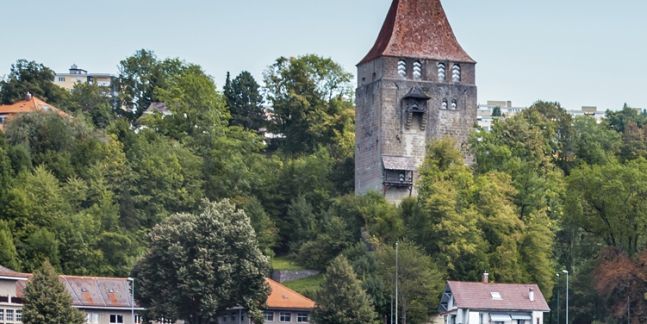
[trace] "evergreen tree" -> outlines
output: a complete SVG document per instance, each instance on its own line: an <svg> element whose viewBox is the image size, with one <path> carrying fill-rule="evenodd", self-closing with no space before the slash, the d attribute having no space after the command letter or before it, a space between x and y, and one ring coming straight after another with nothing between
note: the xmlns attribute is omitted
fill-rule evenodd
<svg viewBox="0 0 647 324"><path fill-rule="evenodd" d="M37 270L25 289L25 303L23 309L23 315L22 322L26 324L82 324L86 322L83 313L73 308L72 307L72 299L61 282L59 282L57 275L49 262L45 261L40 269Z"/></svg>
<svg viewBox="0 0 647 324"><path fill-rule="evenodd" d="M313 318L317 323L336 324L345 324L376 323L377 314L375 312L368 296L346 257L340 256L333 260L327 269L321 289L317 294L317 306L313 313Z"/></svg>
<svg viewBox="0 0 647 324"><path fill-rule="evenodd" d="M19 270L16 248L13 240L13 236L9 227L5 221L0 221L0 265L7 267L13 270Z"/></svg>
<svg viewBox="0 0 647 324"><path fill-rule="evenodd" d="M232 118L230 124L244 127L251 130L258 130L265 126L265 114L263 108L263 98L259 90L260 86L249 72L243 70L235 79L231 80L229 72L227 75L227 80L224 88L224 92Z"/></svg>

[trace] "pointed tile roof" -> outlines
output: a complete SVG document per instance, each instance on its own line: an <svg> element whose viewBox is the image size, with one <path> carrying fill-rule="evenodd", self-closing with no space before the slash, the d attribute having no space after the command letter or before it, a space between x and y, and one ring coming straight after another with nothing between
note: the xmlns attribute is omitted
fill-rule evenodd
<svg viewBox="0 0 647 324"><path fill-rule="evenodd" d="M267 278L266 281L271 290L266 302L268 309L273 309L307 310L313 310L315 306L315 302L308 298L281 284L271 279Z"/></svg>
<svg viewBox="0 0 647 324"><path fill-rule="evenodd" d="M548 312L550 309L539 287L535 284L505 284L472 282L448 281L447 284L455 300L455 305L460 308L509 311L539 311ZM534 291L535 296L534 300L530 300L529 295L530 290ZM495 293L498 298L493 298Z"/></svg>
<svg viewBox="0 0 647 324"><path fill-rule="evenodd" d="M68 116L63 111L52 105L34 96L26 100L18 101L12 104L6 105L0 105L0 114L11 114L26 113L40 111L52 111L62 116Z"/></svg>
<svg viewBox="0 0 647 324"><path fill-rule="evenodd" d="M447 18L440 0L393 0L392 4L377 40L373 48L359 64L368 62L383 56L446 60L469 63L476 63L464 50L458 42Z"/></svg>

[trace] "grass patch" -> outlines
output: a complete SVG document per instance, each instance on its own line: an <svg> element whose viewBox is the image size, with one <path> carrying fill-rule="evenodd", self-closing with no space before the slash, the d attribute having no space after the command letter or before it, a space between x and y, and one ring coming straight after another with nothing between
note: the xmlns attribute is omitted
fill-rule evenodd
<svg viewBox="0 0 647 324"><path fill-rule="evenodd" d="M304 270L304 268L293 261L290 260L286 257L274 257L271 261L271 265L274 270Z"/></svg>
<svg viewBox="0 0 647 324"><path fill-rule="evenodd" d="M282 284L296 291L301 294L302 294L311 298L314 293L319 290L323 281L323 274L318 275L293 281L285 282Z"/></svg>

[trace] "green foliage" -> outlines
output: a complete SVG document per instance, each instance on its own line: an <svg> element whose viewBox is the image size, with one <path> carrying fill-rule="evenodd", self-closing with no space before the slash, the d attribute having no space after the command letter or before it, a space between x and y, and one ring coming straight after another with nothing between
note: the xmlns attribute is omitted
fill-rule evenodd
<svg viewBox="0 0 647 324"><path fill-rule="evenodd" d="M28 92L53 105L58 105L63 103L67 96L67 92L63 89L53 84L52 80L54 80L55 72L41 64L31 61L21 59L12 65L9 75L4 80L0 80L0 104L10 104L24 99Z"/></svg>
<svg viewBox="0 0 647 324"><path fill-rule="evenodd" d="M319 323L342 324L367 323L376 323L377 316L366 293L348 261L344 256L336 257L326 270L321 288L317 293L317 305L313 313L313 319Z"/></svg>
<svg viewBox="0 0 647 324"><path fill-rule="evenodd" d="M246 213L225 200L218 203L206 203L203 210L196 214L175 214L153 229L150 235L150 249L138 264L135 270L135 274L140 285L139 294L140 300L148 309L152 318L183 319L191 323L212 323L216 318L217 313L232 307L241 306L249 309L253 318L258 318L268 293L264 278L269 266L268 261L258 248L255 234Z"/></svg>
<svg viewBox="0 0 647 324"><path fill-rule="evenodd" d="M323 283L323 275L320 274L318 275L283 283L287 287L296 291L301 294L313 299L316 299L316 294L320 289Z"/></svg>
<svg viewBox="0 0 647 324"><path fill-rule="evenodd" d="M444 280L443 275L432 259L421 248L411 243L405 242L399 244L398 253L398 296L401 318L402 322L413 323L427 323L430 315L436 312L438 302L444 287ZM396 255L395 248L388 246L383 246L377 252L378 270L388 291L395 291L394 282L396 270Z"/></svg>
<svg viewBox="0 0 647 324"><path fill-rule="evenodd" d="M88 116L93 124L98 128L106 128L116 116L109 96L104 88L92 83L77 83L71 92L70 97L66 104L66 108L70 111L77 114L77 116Z"/></svg>
<svg viewBox="0 0 647 324"><path fill-rule="evenodd" d="M13 270L20 270L18 262L18 258L14 241L10 228L6 222L0 220L0 265L4 266Z"/></svg>
<svg viewBox="0 0 647 324"><path fill-rule="evenodd" d="M185 67L183 63L178 59L167 59L160 61L152 51L142 49L137 51L134 55L127 58L121 61L119 67L119 77L118 82L122 113L128 117L132 123L139 118L152 102L158 101L155 95L155 90L166 86L170 77L182 71Z"/></svg>
<svg viewBox="0 0 647 324"><path fill-rule="evenodd" d="M265 116L265 112L263 106L263 98L259 90L260 86L249 72L243 71L235 78L232 81L228 72L224 90L224 94L227 100L227 105L232 117L229 125L235 125L243 127L247 129L258 131L266 125Z"/></svg>
<svg viewBox="0 0 647 324"><path fill-rule="evenodd" d="M35 271L31 281L27 284L24 294L24 302L22 322L26 324L58 324L62 323L75 324L82 324L86 322L84 314L80 311L72 307L72 300L65 287L59 280L54 268L45 260L40 267Z"/></svg>
<svg viewBox="0 0 647 324"><path fill-rule="evenodd" d="M289 153L308 153L313 152L321 145L337 146L341 152L346 148L352 149L353 128L352 119L354 115L350 82L352 76L343 70L341 66L330 59L324 58L314 55L308 55L295 58L280 57L265 73L265 84L268 94L268 98L273 108L273 120L269 127L275 134L283 134L285 138L280 145L281 149Z"/></svg>

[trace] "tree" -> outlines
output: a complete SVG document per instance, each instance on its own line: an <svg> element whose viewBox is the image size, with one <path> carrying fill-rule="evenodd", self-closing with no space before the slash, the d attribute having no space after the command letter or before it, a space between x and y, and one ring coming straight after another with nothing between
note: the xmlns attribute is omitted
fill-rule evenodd
<svg viewBox="0 0 647 324"><path fill-rule="evenodd" d="M235 78L232 81L228 72L224 90L224 94L227 100L228 107L232 117L229 125L234 125L241 126L247 129L258 131L265 126L265 112L263 106L263 98L259 90L260 86L249 72L243 71Z"/></svg>
<svg viewBox="0 0 647 324"><path fill-rule="evenodd" d="M5 221L0 221L0 265L7 267L14 270L20 270L19 267L17 254L15 244L14 246L13 236L8 225Z"/></svg>
<svg viewBox="0 0 647 324"><path fill-rule="evenodd" d="M493 108L493 111L491 116L494 117L501 117L502 115L501 108L498 106L497 106Z"/></svg>
<svg viewBox="0 0 647 324"><path fill-rule="evenodd" d="M398 298L402 323L427 323L431 314L436 313L436 306L444 287L444 280L443 275L432 259L420 247L408 242L399 243L398 260ZM394 291L394 282L396 270L396 250L391 246L382 246L377 251L378 270L385 285L389 291Z"/></svg>
<svg viewBox="0 0 647 324"><path fill-rule="evenodd" d="M250 311L250 317L259 320L260 310L266 300L268 292L264 277L269 269L267 258L262 254L257 245L256 236L248 218L244 211L235 209L234 205L225 200L217 203L206 203L203 209L197 214L175 214L154 228L149 236L150 242L149 250L136 267L134 271L139 283L139 299L148 309L152 318L182 319L191 324L211 323L216 320L217 314L230 308L240 306Z"/></svg>
<svg viewBox="0 0 647 324"><path fill-rule="evenodd" d="M376 323L377 316L369 299L361 284L347 259L343 256L339 256L327 267L321 289L317 293L317 305L313 313L313 318L317 323L338 324Z"/></svg>
<svg viewBox="0 0 647 324"><path fill-rule="evenodd" d="M62 283L58 279L58 277L49 262L45 261L39 269L35 271L31 280L27 285L25 289L23 313L22 322L26 324L58 324L62 323L73 324L82 324L86 322L84 314L78 310L72 307L72 299Z"/></svg>
<svg viewBox="0 0 647 324"><path fill-rule="evenodd" d="M169 77L181 72L185 67L182 61L178 59L167 59L160 61L152 51L141 49L131 56L121 61L119 67L119 77L118 82L122 112L133 122L139 118L152 102L156 101L155 90L166 86Z"/></svg>
<svg viewBox="0 0 647 324"><path fill-rule="evenodd" d="M279 148L289 153L309 153L315 151L319 145L344 146L347 138L352 138L354 113L352 104L351 75L343 70L341 66L330 59L312 55L308 55L296 58L280 58L265 72L265 82L268 94L268 99L273 108L273 118L269 129L277 134L283 134L285 138Z"/></svg>
<svg viewBox="0 0 647 324"><path fill-rule="evenodd" d="M90 83L77 83L72 90L69 100L66 103L66 108L72 112L82 114L88 117L97 128L106 128L116 116L111 103L110 98L106 94L104 89L96 84Z"/></svg>
<svg viewBox="0 0 647 324"><path fill-rule="evenodd" d="M0 81L0 103L5 104L10 104L24 99L28 92L53 105L59 105L63 103L67 96L67 92L53 83L55 72L43 65L32 61L21 59L11 66L10 72L5 80Z"/></svg>

